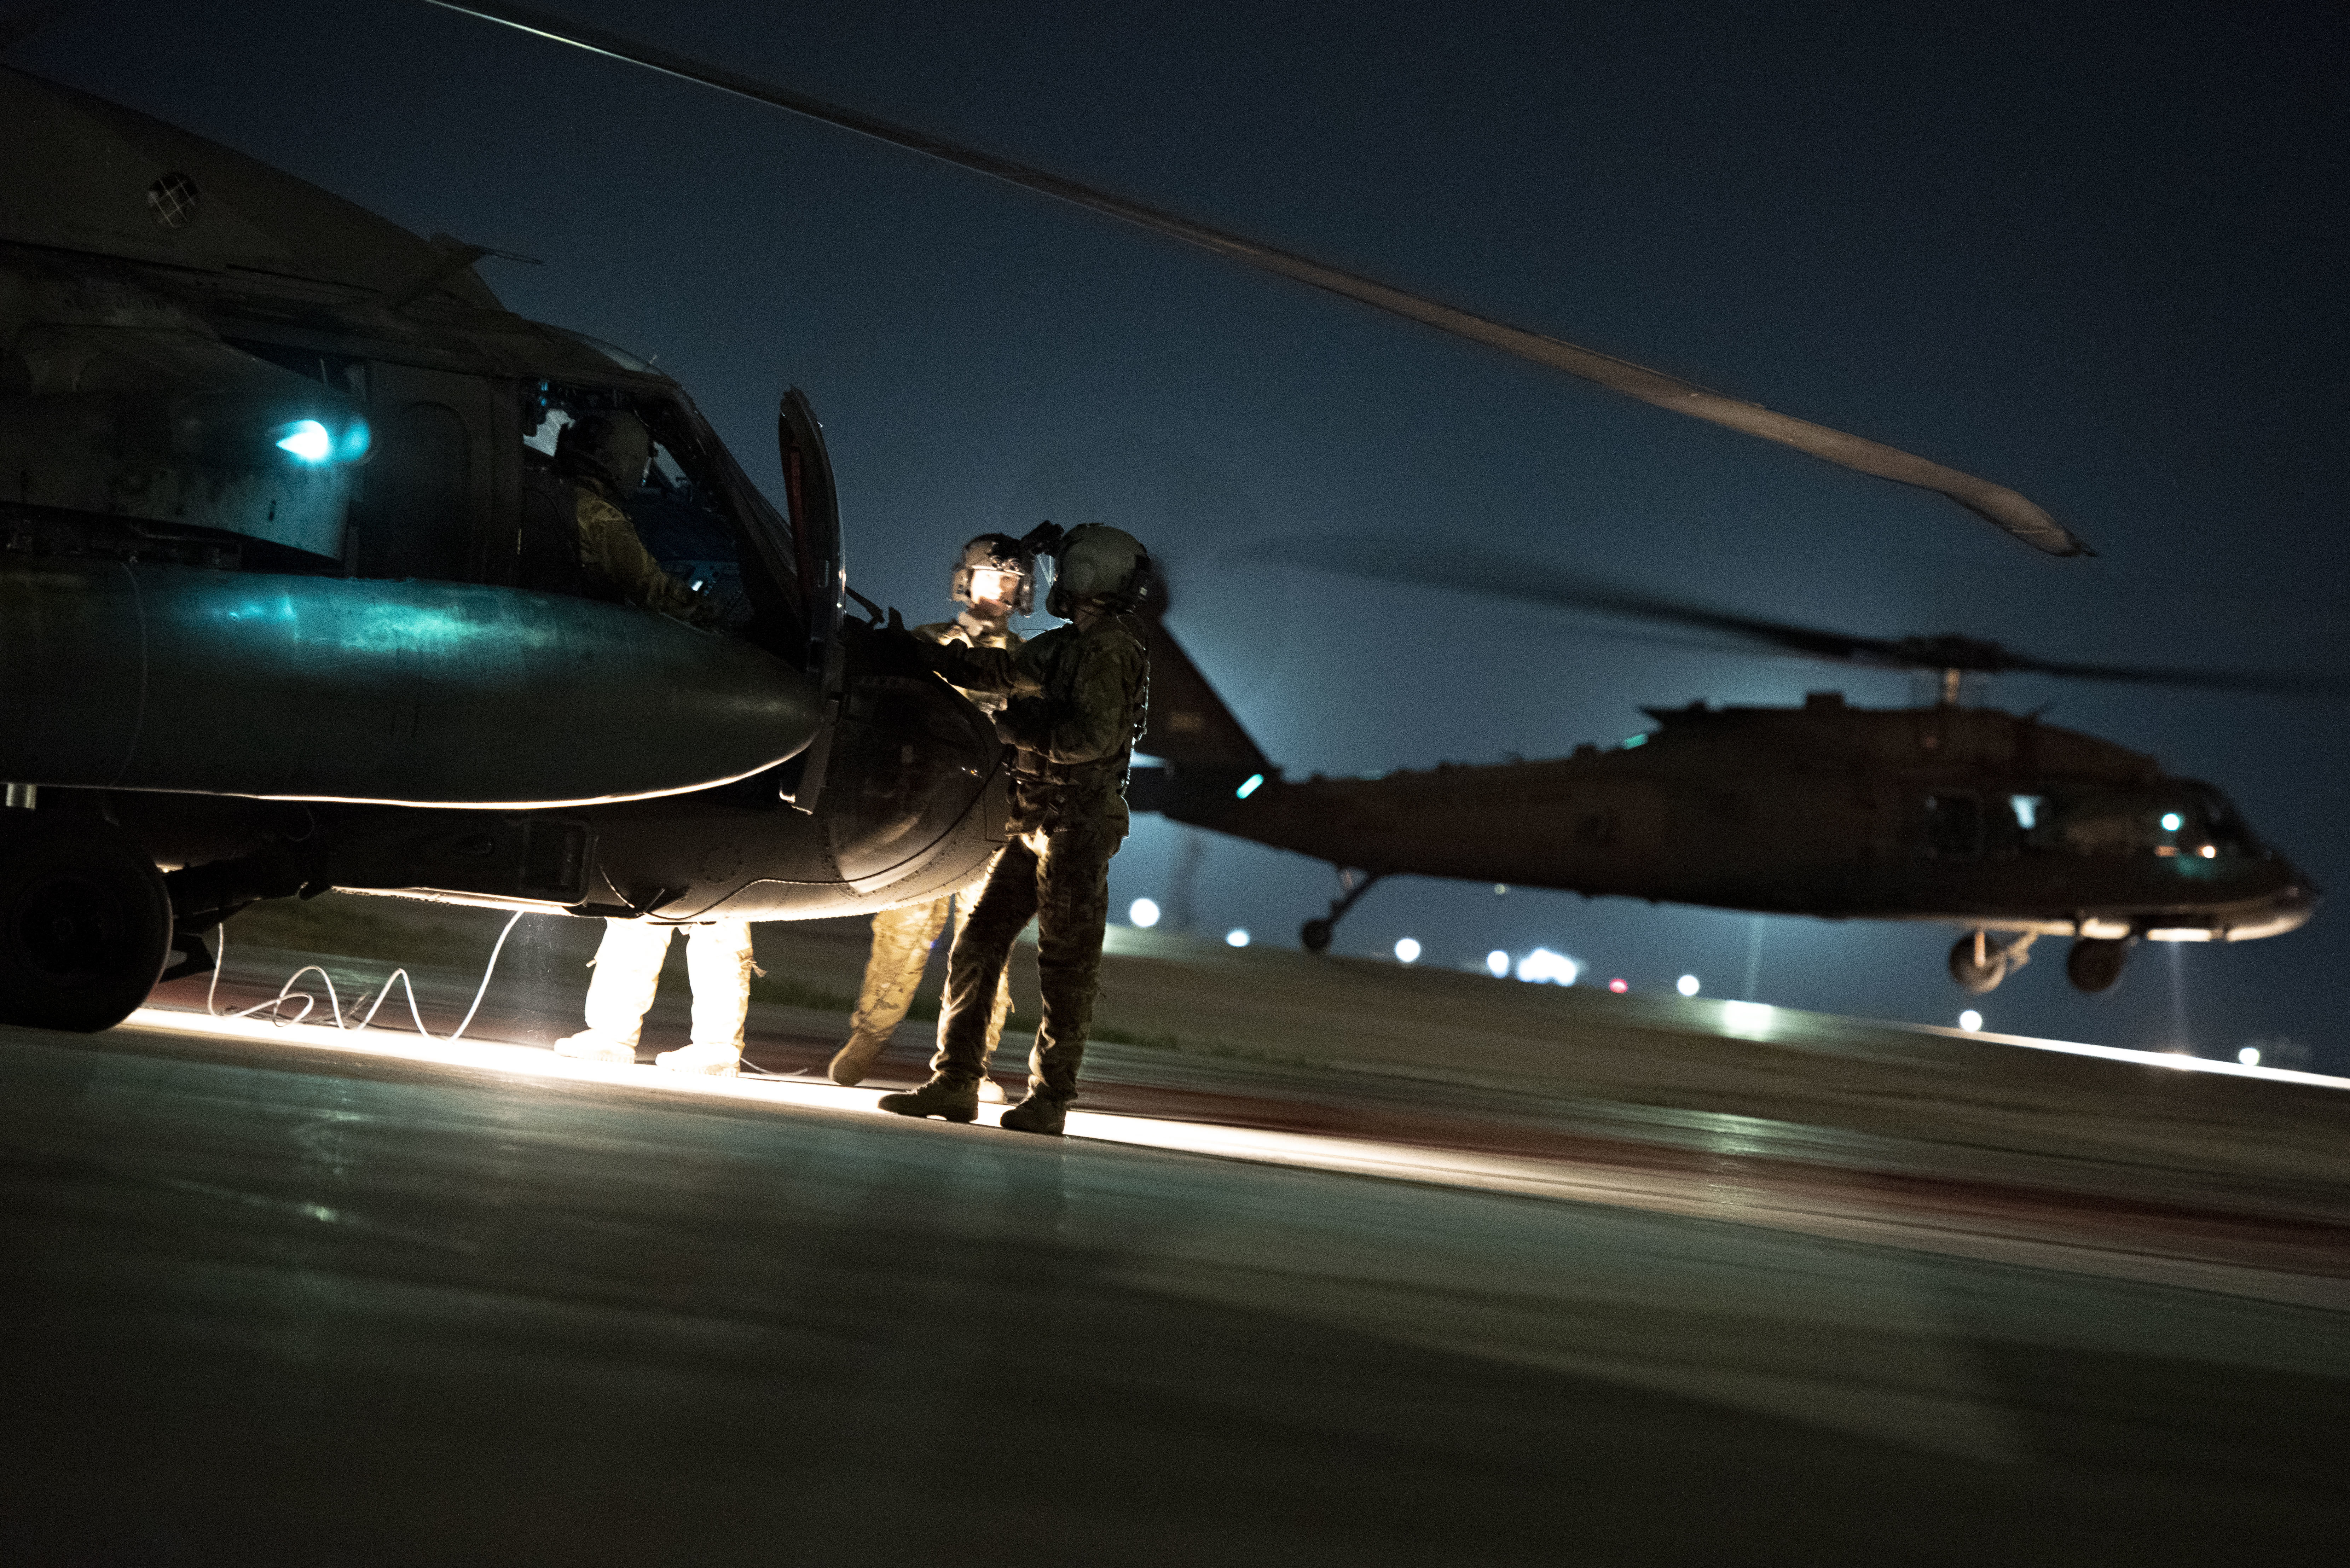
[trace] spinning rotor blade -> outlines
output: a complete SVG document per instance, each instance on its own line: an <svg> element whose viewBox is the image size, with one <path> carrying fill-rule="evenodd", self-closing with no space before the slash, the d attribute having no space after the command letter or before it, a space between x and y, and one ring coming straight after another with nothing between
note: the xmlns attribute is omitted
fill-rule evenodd
<svg viewBox="0 0 2350 1568"><path fill-rule="evenodd" d="M2062 557L2095 553L2041 508L2015 491L1886 445L1724 396L1667 374L1490 318L1060 176L528 7L474 0L424 0L432 5L764 103L1035 191L1181 242L1559 370L1648 404L1778 442L1837 466L1939 493L2037 549Z"/></svg>
<svg viewBox="0 0 2350 1568"><path fill-rule="evenodd" d="M1540 564L1460 548L1431 550L1425 540L1354 536L1305 536L1270 542L1250 553L1260 558L1361 578L1419 587L1434 586L1540 606L1711 632L1752 645L1830 661L1872 668L1985 673L2034 673L2074 679L2282 694L2339 694L2339 683L2293 673L2212 671L2169 667L2110 665L2041 659L1985 640L1953 634L1891 639L1859 636L1782 622L1704 605L1655 597Z"/></svg>

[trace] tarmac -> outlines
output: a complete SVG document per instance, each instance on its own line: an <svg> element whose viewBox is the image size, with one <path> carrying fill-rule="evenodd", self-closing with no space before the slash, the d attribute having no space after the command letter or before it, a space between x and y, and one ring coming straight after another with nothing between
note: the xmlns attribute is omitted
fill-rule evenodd
<svg viewBox="0 0 2350 1568"><path fill-rule="evenodd" d="M756 1004L749 1060L775 1075L721 1081L564 1063L544 1048L576 1010L587 924L553 922L493 981L465 1040L445 1041L472 998L480 961L400 927L378 946L415 950L420 1038L397 994L364 1032L330 1025L390 967L380 952L326 960L338 993L299 1025L219 1016L266 1003L307 952L233 940L218 987L179 981L126 1025L95 1037L0 1029L0 1185L13 1450L0 1545L23 1563L401 1562L1766 1563L2334 1563L2350 1514L2342 1397L2350 1382L2350 1090L2326 1083L1708 1003L1621 999L1453 975L1121 938L1082 1104L1066 1141L883 1116L873 1092L919 1077L925 1025L909 1024L867 1086L819 1081L844 1021L827 1006ZM859 958L854 931L761 928L762 961L806 999ZM643 1052L682 1042L682 987L656 1008Z"/></svg>

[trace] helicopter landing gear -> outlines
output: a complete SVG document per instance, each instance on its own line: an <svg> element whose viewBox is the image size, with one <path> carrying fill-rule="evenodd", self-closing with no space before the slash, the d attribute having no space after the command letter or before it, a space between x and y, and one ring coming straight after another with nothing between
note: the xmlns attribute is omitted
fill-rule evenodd
<svg viewBox="0 0 2350 1568"><path fill-rule="evenodd" d="M1341 896L1333 900L1327 917L1307 919L1300 929L1300 941L1308 952L1318 954L1324 952L1330 947L1337 923L1357 900L1382 878L1382 874L1363 874L1341 867L1338 873L1342 889Z"/></svg>
<svg viewBox="0 0 2350 1568"><path fill-rule="evenodd" d="M171 944L174 919L161 873L122 831L100 820L59 813L11 812L0 817L0 1023L91 1033L114 1026L141 1003L157 982Z"/></svg>
<svg viewBox="0 0 2350 1568"><path fill-rule="evenodd" d="M2029 951L2038 933L2025 932L2003 943L1992 942L1984 930L1978 929L1958 940L1949 954L1948 966L1952 979L1967 992L1981 994L1995 989L2009 974L2029 963Z"/></svg>
<svg viewBox="0 0 2350 1568"><path fill-rule="evenodd" d="M2115 988L2123 974L2131 944L2128 940L2076 938L2067 954L2065 967L2068 980L2077 990L2088 994L2100 994Z"/></svg>

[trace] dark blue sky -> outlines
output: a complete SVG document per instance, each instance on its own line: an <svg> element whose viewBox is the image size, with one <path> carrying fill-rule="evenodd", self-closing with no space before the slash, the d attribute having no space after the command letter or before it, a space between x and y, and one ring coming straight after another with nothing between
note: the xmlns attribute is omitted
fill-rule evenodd
<svg viewBox="0 0 2350 1568"><path fill-rule="evenodd" d="M1898 704L1906 680L1617 641L1534 610L1329 579L1251 559L1263 537L1352 530L1463 539L1661 591L1866 633L1969 631L2056 658L2350 670L2345 452L2345 27L2339 6L1405 5L565 3L577 16L1150 200L2013 485L2099 547L2092 563L2043 558L1945 503L1762 446L842 133L410 3L88 1L14 58L265 158L411 225L546 258L485 273L512 306L660 357L763 479L781 385L806 387L827 421L859 589L928 618L955 544L978 528L1105 519L1138 531L1179 569L1178 628L1267 750L1300 774L1550 753L1642 728L1640 703L1793 701L1814 687ZM2292 1038L2350 1070L2350 917L2334 908L2301 934L2234 950L2143 951L2116 995L2075 998L2053 950L1982 1004L1991 1027L2140 1046ZM2219 784L2324 887L2350 887L2343 706L2010 680L1993 694ZM1649 988L1693 970L1719 994L1742 985L1748 918L1398 881L1350 916L1340 947L1367 952L1413 934L1437 962L1544 944ZM1940 971L1947 932L1768 920L1759 995L1779 1002L1946 1023L1966 1003ZM1329 895L1323 867L1218 839L1196 883L1201 923L1286 941ZM1147 818L1115 868L1118 899L1166 895L1178 833Z"/></svg>

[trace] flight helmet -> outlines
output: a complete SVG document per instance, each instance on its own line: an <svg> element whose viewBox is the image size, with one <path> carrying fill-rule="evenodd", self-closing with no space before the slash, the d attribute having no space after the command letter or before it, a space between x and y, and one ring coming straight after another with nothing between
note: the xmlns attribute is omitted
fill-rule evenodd
<svg viewBox="0 0 2350 1568"><path fill-rule="evenodd" d="M983 597L999 599L1019 615L1033 614L1035 576L1033 559L1024 551L1020 541L1002 533L988 533L970 540L963 548L951 581L951 594L955 603L972 605ZM973 594L973 577L980 573L995 573L1012 580L994 594L982 596Z"/></svg>
<svg viewBox="0 0 2350 1568"><path fill-rule="evenodd" d="M626 410L590 412L565 427L557 441L556 461L609 483L621 497L633 496L640 485L651 457L651 438L641 420Z"/></svg>
<svg viewBox="0 0 2350 1568"><path fill-rule="evenodd" d="M1106 524L1087 524L1069 531L1056 551L1056 572L1047 600L1048 612L1064 619L1072 618L1076 604L1087 599L1101 599L1113 613L1122 613L1139 605L1148 588L1152 565L1146 547L1131 535Z"/></svg>

